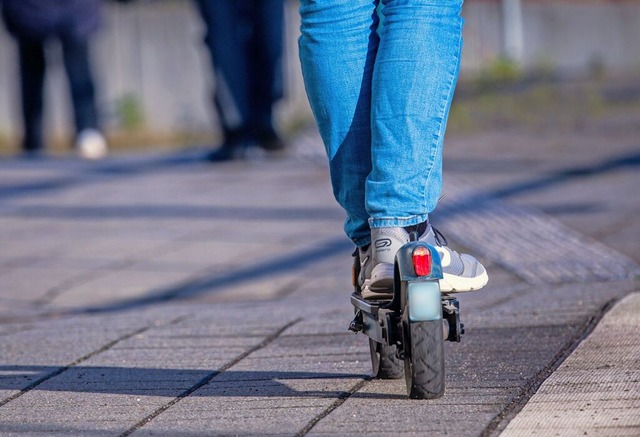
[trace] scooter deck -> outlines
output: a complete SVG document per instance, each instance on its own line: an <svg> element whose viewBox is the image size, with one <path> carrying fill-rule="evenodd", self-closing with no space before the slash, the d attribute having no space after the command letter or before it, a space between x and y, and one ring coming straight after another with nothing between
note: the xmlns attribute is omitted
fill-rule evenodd
<svg viewBox="0 0 640 437"><path fill-rule="evenodd" d="M365 300L358 294L354 292L351 296L351 303L354 307L371 315L377 317L379 309L386 303L388 303L388 300Z"/></svg>

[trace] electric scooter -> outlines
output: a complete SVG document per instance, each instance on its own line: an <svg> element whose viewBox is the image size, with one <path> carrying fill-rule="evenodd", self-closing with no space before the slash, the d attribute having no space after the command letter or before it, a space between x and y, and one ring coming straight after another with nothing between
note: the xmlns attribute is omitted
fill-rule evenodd
<svg viewBox="0 0 640 437"><path fill-rule="evenodd" d="M369 338L373 377L383 379L399 379L404 375L409 397L415 399L434 399L444 395L445 384L444 341L460 342L464 327L460 320L460 309L458 300L441 291L439 281L443 277L440 256L435 248L418 240L418 232L412 232L408 243L402 246L395 256L393 294L392 300L363 300L358 282L360 264L356 250L353 272L355 290L350 298L355 311L355 317L348 327L354 333L361 332Z"/></svg>

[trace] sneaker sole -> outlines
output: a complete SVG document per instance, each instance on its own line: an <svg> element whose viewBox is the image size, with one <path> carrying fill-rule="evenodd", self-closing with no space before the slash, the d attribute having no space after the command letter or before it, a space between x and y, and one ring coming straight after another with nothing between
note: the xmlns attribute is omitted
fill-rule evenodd
<svg viewBox="0 0 640 437"><path fill-rule="evenodd" d="M489 277L485 270L481 275L471 278L467 278L446 273L443 274L443 278L440 281L440 290L444 293L462 293L470 291L477 291L484 287L489 281ZM382 267L371 275L371 281L363 288L373 295L382 294L393 294L393 266L384 266L380 264L376 267Z"/></svg>
<svg viewBox="0 0 640 437"><path fill-rule="evenodd" d="M471 278L461 277L445 273L443 275L443 279L439 280L441 292L450 293L467 292L480 290L482 288L488 283L488 275L485 270L481 275Z"/></svg>
<svg viewBox="0 0 640 437"><path fill-rule="evenodd" d="M378 297L385 297L389 298L393 296L393 283L394 265L384 263L375 267L370 281L366 281L362 293L364 299L374 299ZM476 291L482 289L488 282L488 275L485 270L481 275L472 278L462 277L446 273L443 273L443 278L439 282L441 292L446 293L455 293Z"/></svg>
<svg viewBox="0 0 640 437"><path fill-rule="evenodd" d="M368 289L364 289L361 293L362 298L366 300L389 300L393 298L393 292L389 290L385 290L381 292L375 292Z"/></svg>

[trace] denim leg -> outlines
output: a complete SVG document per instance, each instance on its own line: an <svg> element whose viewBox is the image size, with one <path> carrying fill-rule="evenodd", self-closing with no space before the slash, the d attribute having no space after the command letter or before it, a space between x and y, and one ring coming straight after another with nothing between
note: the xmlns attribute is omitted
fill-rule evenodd
<svg viewBox="0 0 640 437"><path fill-rule="evenodd" d="M358 247L370 242L369 215L365 207L365 181L371 170L371 81L379 41L377 32L378 18L376 11L377 0L328 0L322 1L300 0L301 34L299 41L299 50L306 91L328 155L330 175L335 198L347 213L345 231Z"/></svg>
<svg viewBox="0 0 640 437"><path fill-rule="evenodd" d="M384 6L380 40L372 82L372 155L373 167L366 183L366 205L371 218L371 227L396 227L413 225L424 221L436 205L442 187L442 148L447 119L458 74L462 43L463 20L460 15L462 0L381 0Z"/></svg>
<svg viewBox="0 0 640 437"><path fill-rule="evenodd" d="M86 37L71 35L62 35L61 40L65 67L70 88L73 106L76 131L78 133L86 129L98 129L98 118L95 99L95 89L93 76L90 63L89 42Z"/></svg>
<svg viewBox="0 0 640 437"><path fill-rule="evenodd" d="M44 82L46 67L46 63L43 43L38 41L33 41L22 39L18 39L20 65L21 95L22 111L24 127L24 136L22 144L23 151L35 151L44 148L43 133L43 114L44 92Z"/></svg>

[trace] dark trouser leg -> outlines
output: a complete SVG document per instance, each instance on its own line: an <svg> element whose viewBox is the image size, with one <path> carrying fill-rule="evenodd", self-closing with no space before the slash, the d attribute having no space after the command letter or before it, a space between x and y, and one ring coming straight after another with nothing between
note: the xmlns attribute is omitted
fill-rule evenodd
<svg viewBox="0 0 640 437"><path fill-rule="evenodd" d="M276 139L275 132L273 128L273 105L283 96L283 58L284 22L284 0L253 0L251 12L252 33L250 43L250 53L249 74L251 85L251 125L258 138L268 142L271 138Z"/></svg>
<svg viewBox="0 0 640 437"><path fill-rule="evenodd" d="M23 151L36 151L40 150L44 147L43 136L43 105L44 81L46 66L43 43L36 41L30 41L18 39L20 66L21 90L21 99L24 128L24 136L22 145Z"/></svg>
<svg viewBox="0 0 640 437"><path fill-rule="evenodd" d="M226 141L238 141L247 135L250 106L249 98L250 90L248 86L249 80L247 73L247 49L248 37L251 31L246 19L247 0L197 0L198 5L207 29L207 33L205 41L210 52L215 76L215 88L214 99L224 133Z"/></svg>
<svg viewBox="0 0 640 437"><path fill-rule="evenodd" d="M87 38L66 35L61 38L63 53L65 67L71 92L74 114L76 133L86 129L98 129L98 119L95 100L95 90L93 77L90 64L89 43Z"/></svg>

